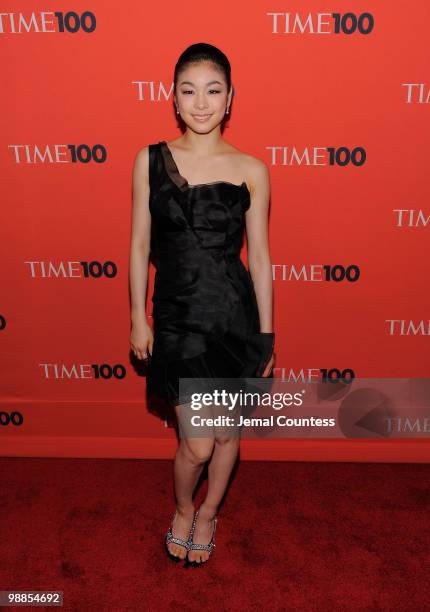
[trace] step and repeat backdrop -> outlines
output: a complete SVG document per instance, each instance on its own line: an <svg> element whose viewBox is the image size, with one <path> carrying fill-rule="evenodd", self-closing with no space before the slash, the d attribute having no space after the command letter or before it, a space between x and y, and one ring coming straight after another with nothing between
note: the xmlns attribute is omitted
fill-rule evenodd
<svg viewBox="0 0 430 612"><path fill-rule="evenodd" d="M1 2L0 33L3 60L0 147L2 175L0 337L1 357L0 455L30 455L172 457L177 438L169 420L147 405L145 367L130 353L130 313L128 265L131 218L132 167L137 151L147 144L180 136L173 100L173 70L180 53L191 43L206 42L218 47L230 58L235 95L223 137L238 148L265 161L271 176L270 243L274 282L275 378L307 382L330 378L429 378L430 297L428 288L430 264L429 147L430 79L428 56L429 4L424 0L405 3L320 1L233 3L221 0L206 10L199 2L175 3L77 1ZM352 447L358 460L425 459L430 426L420 439L404 441L369 432L360 440L262 440L245 445L244 458L345 458ZM154 269L150 264L146 315L151 318Z"/></svg>

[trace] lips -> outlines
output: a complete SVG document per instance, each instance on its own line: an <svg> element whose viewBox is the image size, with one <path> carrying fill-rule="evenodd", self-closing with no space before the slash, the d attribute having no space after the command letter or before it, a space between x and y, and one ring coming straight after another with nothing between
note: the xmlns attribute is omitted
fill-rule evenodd
<svg viewBox="0 0 430 612"><path fill-rule="evenodd" d="M194 119L198 121L199 122L203 122L207 120L211 117L210 113L209 115L192 115Z"/></svg>

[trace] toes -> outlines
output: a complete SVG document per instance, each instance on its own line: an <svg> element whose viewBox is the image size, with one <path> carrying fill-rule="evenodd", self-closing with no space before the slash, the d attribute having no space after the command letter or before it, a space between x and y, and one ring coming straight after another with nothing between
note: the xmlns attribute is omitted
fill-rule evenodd
<svg viewBox="0 0 430 612"><path fill-rule="evenodd" d="M173 544L169 546L169 550L173 555L182 559L183 559L185 555L183 553L183 548L175 544Z"/></svg>
<svg viewBox="0 0 430 612"><path fill-rule="evenodd" d="M174 553L177 557L181 558L181 551L179 546L176 546L174 552Z"/></svg>
<svg viewBox="0 0 430 612"><path fill-rule="evenodd" d="M180 558L183 559L185 558L186 554L187 551L182 547L179 547L179 549L177 553Z"/></svg>
<svg viewBox="0 0 430 612"><path fill-rule="evenodd" d="M192 562L202 563L206 561L208 557L207 553L203 552L191 551L188 555L189 560Z"/></svg>

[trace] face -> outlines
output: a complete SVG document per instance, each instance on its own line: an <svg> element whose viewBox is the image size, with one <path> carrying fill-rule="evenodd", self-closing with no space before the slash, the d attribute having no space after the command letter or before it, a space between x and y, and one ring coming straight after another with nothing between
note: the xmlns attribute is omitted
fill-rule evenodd
<svg viewBox="0 0 430 612"><path fill-rule="evenodd" d="M175 102L181 116L185 123L196 132L203 133L208 132L221 123L231 102L232 92L227 92L227 84L223 73L212 62L200 62L191 65L179 73L176 88Z"/></svg>

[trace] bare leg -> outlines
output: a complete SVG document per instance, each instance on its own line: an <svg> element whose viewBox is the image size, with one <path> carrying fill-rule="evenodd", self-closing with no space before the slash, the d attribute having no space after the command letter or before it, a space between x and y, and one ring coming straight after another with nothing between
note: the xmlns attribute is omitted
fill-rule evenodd
<svg viewBox="0 0 430 612"><path fill-rule="evenodd" d="M210 457L213 451L214 445L214 438L181 438L180 443L176 452L174 466L174 475L176 506L176 514L172 526L173 535L182 539L187 540L191 527L195 510L192 498L195 486L199 478L205 463ZM185 558L187 552L184 547L173 543L169 543L168 547L171 553L181 558ZM181 407L177 405L176 410L178 411Z"/></svg>
<svg viewBox="0 0 430 612"><path fill-rule="evenodd" d="M208 469L208 491L205 499L200 508L198 517L194 533L193 540L196 543L208 544L212 536L214 525L213 520L226 489L232 469L234 466L238 453L240 442L239 436L228 437L224 436L215 439L215 446ZM190 561L205 562L209 557L209 552L202 550L190 550L187 557Z"/></svg>

